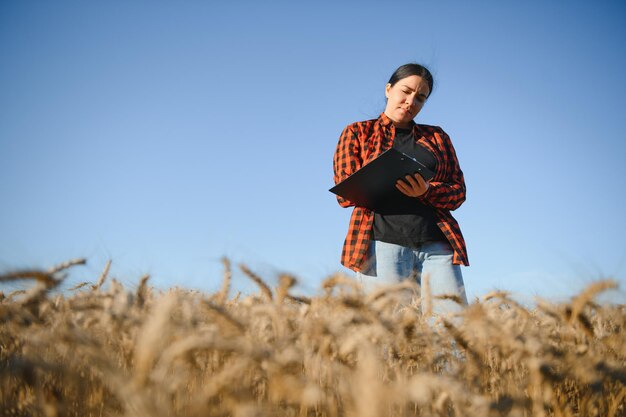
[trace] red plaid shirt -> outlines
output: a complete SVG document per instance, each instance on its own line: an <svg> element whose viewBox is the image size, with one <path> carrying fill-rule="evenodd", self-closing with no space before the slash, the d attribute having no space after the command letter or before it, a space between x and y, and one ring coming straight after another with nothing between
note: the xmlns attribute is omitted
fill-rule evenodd
<svg viewBox="0 0 626 417"><path fill-rule="evenodd" d="M452 144L449 137L440 127L418 124L414 124L413 129L414 136L419 144L431 151L437 160L437 170L426 193L417 198L423 203L434 207L438 220L438 225L449 241L454 252L453 264L469 265L466 247L459 225L449 212L462 204L466 197L466 189L463 174L461 170ZM335 185L377 157L386 150L392 147L395 134L395 127L390 119L382 112L379 118L350 124L342 131L335 153L333 163ZM373 228L374 212L362 207L354 207L351 217L348 232L344 244L341 259L343 265L355 271L361 271L367 256ZM352 202L337 196L339 204L343 207L355 206Z"/></svg>

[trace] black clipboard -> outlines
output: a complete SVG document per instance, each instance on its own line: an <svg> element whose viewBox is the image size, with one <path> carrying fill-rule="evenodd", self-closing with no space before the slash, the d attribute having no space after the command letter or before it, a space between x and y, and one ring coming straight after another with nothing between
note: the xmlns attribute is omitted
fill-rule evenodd
<svg viewBox="0 0 626 417"><path fill-rule="evenodd" d="M358 206L375 210L382 207L390 207L396 200L400 200L405 196L395 186L397 180L411 174L419 173L427 182L434 177L434 173L418 160L394 148L390 148L375 159L333 187L329 191L346 199Z"/></svg>

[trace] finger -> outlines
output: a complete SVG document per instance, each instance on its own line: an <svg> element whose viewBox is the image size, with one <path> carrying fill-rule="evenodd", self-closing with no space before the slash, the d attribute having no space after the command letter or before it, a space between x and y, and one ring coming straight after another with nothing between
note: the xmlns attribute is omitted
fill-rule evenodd
<svg viewBox="0 0 626 417"><path fill-rule="evenodd" d="M419 196L423 194L427 190L428 186L426 182L420 174L417 173L412 176L411 177L411 181L413 196Z"/></svg>
<svg viewBox="0 0 626 417"><path fill-rule="evenodd" d="M414 176L415 179L420 186L424 186L425 185L425 181L423 177L419 173L415 173Z"/></svg>
<svg viewBox="0 0 626 417"><path fill-rule="evenodd" d="M403 190L407 191L410 190L410 186L404 181L400 179L396 183L396 187Z"/></svg>
<svg viewBox="0 0 626 417"><path fill-rule="evenodd" d="M419 188L419 183L418 183L413 175L407 175L406 177L406 181L413 189Z"/></svg>
<svg viewBox="0 0 626 417"><path fill-rule="evenodd" d="M403 189L398 186L395 187L404 195L408 197L415 197L415 194L411 191L406 190L408 189Z"/></svg>
<svg viewBox="0 0 626 417"><path fill-rule="evenodd" d="M396 187L399 191L408 196L411 196L412 190L412 188L407 185L404 181L400 180L398 180L396 184Z"/></svg>

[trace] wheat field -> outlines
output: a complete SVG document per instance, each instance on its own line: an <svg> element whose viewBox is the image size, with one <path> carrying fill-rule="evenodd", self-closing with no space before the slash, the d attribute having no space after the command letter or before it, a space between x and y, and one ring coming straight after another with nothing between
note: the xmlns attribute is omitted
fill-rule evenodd
<svg viewBox="0 0 626 417"><path fill-rule="evenodd" d="M155 290L146 275L132 291L108 276L109 262L100 276L60 293L54 290L62 281L67 270L85 260L74 260L47 270L16 271L0 275L0 281L33 280L28 290L0 295L0 414L7 416L105 416L274 417L495 416L626 416L626 313L624 305L601 305L593 301L598 293L616 287L615 281L596 282L565 304L538 302L531 308L518 304L505 292L495 292L473 301L454 317L438 317L416 307L420 303L400 304L397 296L404 292L418 293L415 285L405 284L364 295L354 280L340 274L329 277L316 297L299 297L291 293L295 278L281 275L277 288L270 288L261 278L241 264L240 269L259 286L256 295L231 295L231 264L225 259L222 290L209 294L183 289Z"/></svg>

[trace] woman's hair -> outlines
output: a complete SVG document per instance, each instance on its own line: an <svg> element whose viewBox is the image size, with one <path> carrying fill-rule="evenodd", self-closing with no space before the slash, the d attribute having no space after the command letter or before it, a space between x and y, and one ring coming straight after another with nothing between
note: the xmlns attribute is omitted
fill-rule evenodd
<svg viewBox="0 0 626 417"><path fill-rule="evenodd" d="M401 66L394 71L388 82L392 86L402 79L414 75L418 76L422 78L428 83L429 89L429 96L433 89L433 77L430 71L425 67L419 64L414 63L410 63Z"/></svg>

